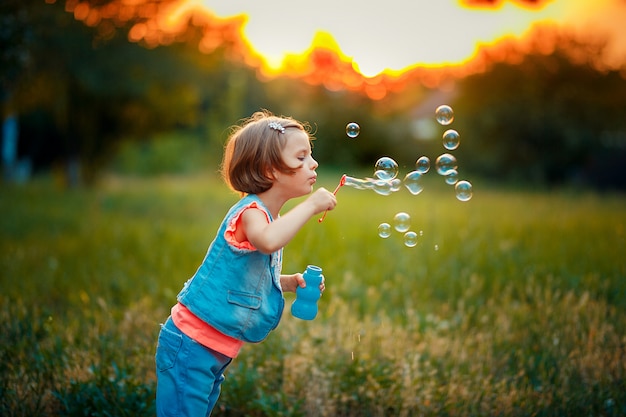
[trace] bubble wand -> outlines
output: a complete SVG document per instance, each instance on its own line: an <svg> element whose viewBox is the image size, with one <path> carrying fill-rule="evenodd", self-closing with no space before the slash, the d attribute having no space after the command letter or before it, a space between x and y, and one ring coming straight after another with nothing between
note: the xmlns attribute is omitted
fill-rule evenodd
<svg viewBox="0 0 626 417"><path fill-rule="evenodd" d="M343 174L338 185L335 189L333 193L333 195L336 195L339 189L345 184L346 180L346 174ZM323 221L327 214L328 210L326 210L323 215L318 221L320 223Z"/></svg>

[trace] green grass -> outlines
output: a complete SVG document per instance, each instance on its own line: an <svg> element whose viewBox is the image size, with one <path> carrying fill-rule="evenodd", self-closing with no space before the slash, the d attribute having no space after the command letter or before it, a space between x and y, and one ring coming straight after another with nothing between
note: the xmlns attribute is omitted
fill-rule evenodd
<svg viewBox="0 0 626 417"><path fill-rule="evenodd" d="M474 180L474 197L466 204L455 200L452 189L432 179L418 197L403 191L387 197L344 187L338 194L339 206L320 224L313 218L285 250L284 273L303 271L308 263L323 267L327 285L316 321L305 322L292 318L287 307L281 326L262 344L247 345L228 371L222 395L214 414L218 416L529 416L626 415L626 196L570 190L549 192L511 191L489 188ZM164 321L182 283L195 271L224 213L236 199L214 175L146 180L111 177L96 189L60 190L44 179L24 186L1 186L0 195L0 416L48 415L154 415L155 376L152 362L159 323ZM415 248L404 246L399 232L384 240L377 236L377 226L401 210L412 215L412 230L424 232ZM340 175L321 173L322 185L333 189Z"/></svg>

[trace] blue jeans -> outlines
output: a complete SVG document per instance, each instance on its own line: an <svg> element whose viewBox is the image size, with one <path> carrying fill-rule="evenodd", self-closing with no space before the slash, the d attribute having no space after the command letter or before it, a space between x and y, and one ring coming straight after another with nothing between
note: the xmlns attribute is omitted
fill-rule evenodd
<svg viewBox="0 0 626 417"><path fill-rule="evenodd" d="M210 416L219 396L224 377L223 373L226 367L231 363L232 359L218 352L212 350L198 343L181 332L174 324L171 317L161 326L156 353L157 387L156 400L157 416Z"/></svg>

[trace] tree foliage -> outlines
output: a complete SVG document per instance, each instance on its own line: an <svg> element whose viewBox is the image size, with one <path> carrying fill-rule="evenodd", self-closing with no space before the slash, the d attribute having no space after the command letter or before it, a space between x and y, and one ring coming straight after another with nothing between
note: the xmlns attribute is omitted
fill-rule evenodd
<svg viewBox="0 0 626 417"><path fill-rule="evenodd" d="M53 163L74 160L81 160L86 180L93 179L115 150L120 141L128 138L145 139L155 132L177 128L202 130L217 118L233 119L240 111L232 106L242 100L232 96L234 90L243 90L254 74L242 66L230 65L227 72L224 67L224 51L219 49L208 55L198 53L196 44L192 42L174 44L168 47L150 49L128 41L121 30L109 39L99 39L93 29L77 21L59 4L46 5L39 2L29 2L21 11L29 17L20 24L28 25L32 38L26 51L32 58L17 81L10 105L22 116L20 151L33 158L36 165L46 167ZM236 77L238 85L232 85Z"/></svg>
<svg viewBox="0 0 626 417"><path fill-rule="evenodd" d="M602 46L579 42L572 38L561 39L555 51L549 54L535 52L524 55L522 61L515 64L497 63L486 72L468 77L460 82L458 100L455 104L455 111L459 114L458 125L467 140L458 151L471 171L499 180L506 179L535 184L560 184L573 181L602 186L626 186L626 175L621 167L626 160L626 122L623 117L623 111L626 107L626 82L618 71L600 71L592 66L602 52ZM608 153L613 155L611 163L605 158ZM606 178L606 172L612 172L612 178Z"/></svg>
<svg viewBox="0 0 626 417"><path fill-rule="evenodd" d="M210 20L199 23L190 18L182 35L169 37L163 46L128 41L132 26L143 19L140 12L125 20L103 19L98 26L83 23L66 11L64 1L48 4L40 0L9 0L0 7L4 30L0 34L0 75L4 112L12 111L20 114L20 153L32 159L35 166L47 169L53 164L79 160L85 180L93 180L114 155L122 141L145 141L162 132L184 131L187 138L195 136L202 150L218 161L228 126L262 108L314 123L318 135L314 150L319 161L345 170L372 165L381 156L392 156L407 171L422 153L434 158L442 150L440 143L416 141L411 128L417 117L434 116L433 98L441 92L432 86L433 78L455 84L451 101L457 116L453 126L462 136L462 145L456 153L465 171L499 180L555 184L573 180L626 187L622 167L626 158L626 122L621 113L626 106L626 84L620 71L599 70L596 65L605 45L561 35L551 53L534 50L522 53L517 61L491 61L484 72L458 79L445 70L417 68L403 75L403 87L388 92L384 98L372 101L365 92L325 87L288 76L260 80L255 69L236 57L241 44L224 35L221 45L202 53L199 48L208 33L219 33ZM351 141L344 134L345 125L354 120L362 126L360 137ZM88 0L91 6L118 4L119 0ZM163 1L146 0L142 4L157 6ZM315 76L322 80L331 68Z"/></svg>

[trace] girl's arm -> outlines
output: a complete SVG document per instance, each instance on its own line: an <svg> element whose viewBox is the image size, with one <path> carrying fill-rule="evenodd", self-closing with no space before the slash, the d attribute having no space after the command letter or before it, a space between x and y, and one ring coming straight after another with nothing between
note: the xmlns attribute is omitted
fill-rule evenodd
<svg viewBox="0 0 626 417"><path fill-rule="evenodd" d="M334 195L324 188L319 188L304 201L293 208L284 215L278 218L272 222L268 222L266 216L262 211L253 209L244 211L241 218L243 230L249 242L260 251L267 254L272 253L286 245L304 225L311 217L326 210L332 210L336 204L336 199Z"/></svg>

